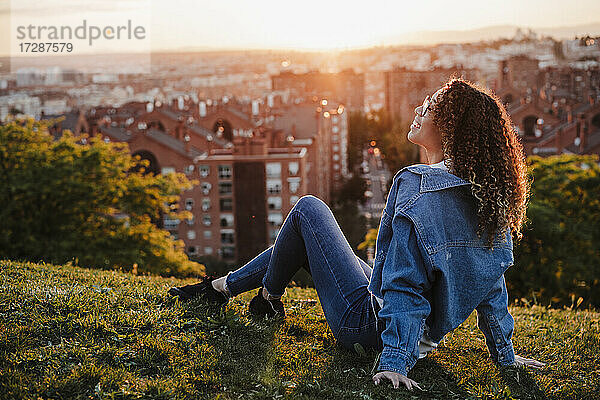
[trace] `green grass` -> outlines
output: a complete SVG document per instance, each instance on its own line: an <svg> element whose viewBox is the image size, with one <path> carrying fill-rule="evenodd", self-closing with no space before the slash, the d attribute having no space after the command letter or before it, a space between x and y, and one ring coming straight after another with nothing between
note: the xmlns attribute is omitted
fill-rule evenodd
<svg viewBox="0 0 600 400"><path fill-rule="evenodd" d="M587 310L555 310L536 305L510 308L516 322L514 342L518 354L536 358L549 363L542 371L497 367L489 359L482 334L477 329L474 314L440 344L437 351L419 361L409 375L426 390L422 393L392 388L390 384L375 386L370 378L375 352L362 355L346 350L337 344L326 323L319 303L315 291L310 289L288 288L284 300L288 316L285 322L255 321L248 317L247 306L256 289L234 298L222 312L213 312L197 302L182 304L166 295L168 287L191 282L187 281L51 265L0 261L0 399L38 398L121 399L153 398L176 399L214 398L225 399L308 398L341 399L426 398L430 399L497 398L600 398L600 313Z"/></svg>

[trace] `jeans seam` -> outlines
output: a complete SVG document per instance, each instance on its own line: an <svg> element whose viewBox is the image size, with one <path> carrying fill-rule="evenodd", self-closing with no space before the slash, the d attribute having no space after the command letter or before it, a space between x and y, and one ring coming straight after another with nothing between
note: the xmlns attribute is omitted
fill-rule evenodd
<svg viewBox="0 0 600 400"><path fill-rule="evenodd" d="M376 326L377 324L377 322L375 321L371 321L357 328L351 327L346 326L344 325L339 328L338 333L343 329L349 330L350 331L354 330L359 331L364 330L369 327Z"/></svg>
<svg viewBox="0 0 600 400"><path fill-rule="evenodd" d="M314 229L311 224L309 219L298 209L295 209L291 212L296 212L302 216L306 221L317 244L322 254L324 259L336 285L338 291L343 299L347 304L349 311L355 313L351 308L350 302L345 297L332 270L329 262L319 242L314 233ZM339 334L339 329L338 332Z"/></svg>

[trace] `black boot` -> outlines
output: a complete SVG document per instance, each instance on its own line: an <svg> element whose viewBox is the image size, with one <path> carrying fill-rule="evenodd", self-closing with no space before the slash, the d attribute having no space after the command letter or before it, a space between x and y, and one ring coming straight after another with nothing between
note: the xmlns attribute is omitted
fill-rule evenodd
<svg viewBox="0 0 600 400"><path fill-rule="evenodd" d="M285 319L285 311L283 303L280 299L271 300L267 300L262 296L263 287L261 287L257 295L253 298L251 300L249 304L249 312L253 315L258 317L262 317L267 316L270 318L280 319L281 320Z"/></svg>
<svg viewBox="0 0 600 400"><path fill-rule="evenodd" d="M215 306L220 306L224 305L229 301L229 297L223 293L214 289L211 282L217 278L213 276L205 276L199 283L178 287L173 287L168 290L168 294L179 297L180 300L185 301L198 297L203 299L209 304Z"/></svg>

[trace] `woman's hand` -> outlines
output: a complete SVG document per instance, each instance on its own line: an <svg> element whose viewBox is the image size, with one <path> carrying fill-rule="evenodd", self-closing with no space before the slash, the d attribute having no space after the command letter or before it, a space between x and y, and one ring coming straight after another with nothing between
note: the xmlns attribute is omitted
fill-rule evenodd
<svg viewBox="0 0 600 400"><path fill-rule="evenodd" d="M390 371L381 371L374 375L372 379L377 386L382 380L387 379L391 380L394 388L398 388L401 382L407 388L412 391L415 387L422 391L418 383L412 380L406 376L399 373L394 372Z"/></svg>
<svg viewBox="0 0 600 400"><path fill-rule="evenodd" d="M528 366L534 368L539 369L545 366L547 364L536 360L532 359L525 358L517 355L515 355L515 360L513 366L521 367L522 366Z"/></svg>

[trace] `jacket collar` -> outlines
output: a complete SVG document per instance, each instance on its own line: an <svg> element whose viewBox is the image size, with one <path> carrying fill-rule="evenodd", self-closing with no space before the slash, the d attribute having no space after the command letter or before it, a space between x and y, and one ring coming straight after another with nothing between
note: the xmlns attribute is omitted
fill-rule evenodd
<svg viewBox="0 0 600 400"><path fill-rule="evenodd" d="M435 191L457 186L470 185L470 182L468 182L459 177L439 168L433 168L425 164L417 164L404 168L414 173L421 175L420 188L420 193Z"/></svg>

